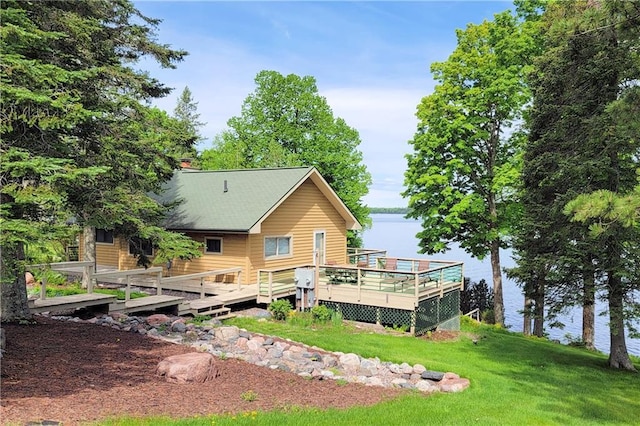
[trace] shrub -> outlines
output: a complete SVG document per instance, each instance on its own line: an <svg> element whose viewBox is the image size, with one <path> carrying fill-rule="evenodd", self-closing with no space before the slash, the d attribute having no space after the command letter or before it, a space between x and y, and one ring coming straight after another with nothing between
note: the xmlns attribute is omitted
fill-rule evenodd
<svg viewBox="0 0 640 426"><path fill-rule="evenodd" d="M481 312L481 320L483 323L490 324L495 324L495 317L494 310L492 309L487 309Z"/></svg>
<svg viewBox="0 0 640 426"><path fill-rule="evenodd" d="M319 306L314 306L311 310L312 317L314 322L325 323L331 320L332 316L332 311L324 305L317 305Z"/></svg>
<svg viewBox="0 0 640 426"><path fill-rule="evenodd" d="M187 321L189 323L195 324L197 325L201 325L206 322L210 321L212 317L209 315L195 315L192 319Z"/></svg>
<svg viewBox="0 0 640 426"><path fill-rule="evenodd" d="M280 299L270 303L268 309L276 320L282 321L286 320L289 313L293 308L290 302L286 299Z"/></svg>

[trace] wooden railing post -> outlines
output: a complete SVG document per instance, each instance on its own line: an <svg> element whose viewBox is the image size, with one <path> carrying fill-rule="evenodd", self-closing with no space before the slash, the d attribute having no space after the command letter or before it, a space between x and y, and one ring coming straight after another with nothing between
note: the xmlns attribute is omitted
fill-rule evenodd
<svg viewBox="0 0 640 426"><path fill-rule="evenodd" d="M200 298L204 298L205 297L204 282L204 277L200 277Z"/></svg>
<svg viewBox="0 0 640 426"><path fill-rule="evenodd" d="M126 275L127 285L126 284L125 295L125 301L129 301L130 300L131 290L131 280L130 275Z"/></svg>
<svg viewBox="0 0 640 426"><path fill-rule="evenodd" d="M44 300L45 298L46 300L46 287L47 281L46 274L43 273L43 275L41 281L40 298Z"/></svg>
<svg viewBox="0 0 640 426"><path fill-rule="evenodd" d="M161 295L162 293L162 286L161 282L162 276L162 271L158 271L160 272L157 272L157 295Z"/></svg>
<svg viewBox="0 0 640 426"><path fill-rule="evenodd" d="M237 274L238 286L238 290L241 290L241 271L238 271Z"/></svg>
<svg viewBox="0 0 640 426"><path fill-rule="evenodd" d="M268 296L270 301L273 301L273 289L272 289L273 273L270 271L268 271Z"/></svg>
<svg viewBox="0 0 640 426"><path fill-rule="evenodd" d="M93 293L94 287L93 271L94 267L93 265L85 265L83 268L83 277L82 281L87 283L87 289L88 293Z"/></svg>

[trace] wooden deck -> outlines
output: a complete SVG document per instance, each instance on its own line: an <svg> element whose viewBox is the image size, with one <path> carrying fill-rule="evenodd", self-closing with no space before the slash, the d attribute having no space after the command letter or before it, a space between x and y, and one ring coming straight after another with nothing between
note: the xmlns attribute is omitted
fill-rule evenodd
<svg viewBox="0 0 640 426"><path fill-rule="evenodd" d="M102 312L108 313L110 304L115 303L117 299L116 296L96 293L86 293L80 294L63 296L59 296L42 299L36 299L28 301L29 308L32 313L55 312L79 309L84 308L88 308Z"/></svg>
<svg viewBox="0 0 640 426"><path fill-rule="evenodd" d="M395 259L400 261L398 265L401 269L382 269L374 267L361 267L354 265L324 265L319 267L314 290L316 299L334 302L357 304L413 311L423 301L437 296L441 297L452 290L463 288L462 262L439 262L433 261L423 269L419 269L421 261L408 260L402 263L403 259ZM258 303L267 303L278 298L286 297L296 293L295 267L279 270L261 271L258 298ZM298 267L313 268L312 264Z"/></svg>

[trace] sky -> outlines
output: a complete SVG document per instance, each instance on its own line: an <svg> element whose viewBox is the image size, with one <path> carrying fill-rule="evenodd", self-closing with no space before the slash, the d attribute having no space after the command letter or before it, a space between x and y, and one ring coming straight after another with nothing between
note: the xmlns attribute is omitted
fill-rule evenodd
<svg viewBox="0 0 640 426"><path fill-rule="evenodd" d="M255 88L254 78L261 70L273 70L285 75L314 76L321 96L325 98L333 113L359 132L364 162L374 181L363 201L370 207L405 207L408 201L401 196L407 162L405 155L412 152L411 140L417 129L416 108L422 98L432 93L435 84L430 73L431 63L446 60L456 47L456 29L463 29L469 24L492 19L494 14L513 7L508 1L316 1L259 1L135 1L135 6L146 16L162 20L156 32L158 42L189 51L189 55L174 69L162 69L147 60L137 65L175 91L153 104L171 113L183 88L189 87L198 106L201 121L207 123L200 131L206 139L197 147L200 151L211 147L214 136L222 132L231 117L240 115L242 103Z"/></svg>

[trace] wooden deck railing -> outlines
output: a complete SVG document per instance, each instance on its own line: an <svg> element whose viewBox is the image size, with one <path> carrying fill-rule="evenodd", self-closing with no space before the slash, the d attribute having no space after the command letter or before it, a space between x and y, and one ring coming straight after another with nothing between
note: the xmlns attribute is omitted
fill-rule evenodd
<svg viewBox="0 0 640 426"><path fill-rule="evenodd" d="M428 269L419 270L419 265L427 265L426 260L412 259L396 259L399 267L392 269L369 267L360 267L352 264L342 265L323 265L317 267L315 291L316 297L320 299L351 303L370 304L376 306L389 306L404 309L413 309L421 300L438 295L442 296L446 292L455 288L463 288L463 262L428 261ZM299 265L294 267L259 271L258 298L259 303L267 303L278 298L295 294L295 269L304 267L313 269L314 265ZM381 265L388 258L379 257Z"/></svg>
<svg viewBox="0 0 640 426"><path fill-rule="evenodd" d="M298 268L309 268L315 266L310 264L304 264L295 266L283 268L258 271L258 303L269 303L275 299L295 294L296 289L295 278L295 270Z"/></svg>
<svg viewBox="0 0 640 426"><path fill-rule="evenodd" d="M161 295L162 291L161 278L162 280L163 267L152 267L150 268L146 268L118 271L111 271L95 273L91 275L91 279L108 278L120 278L124 277L126 280L125 301L129 301L131 293L131 276L152 275L155 279L154 281L157 295Z"/></svg>
<svg viewBox="0 0 640 426"><path fill-rule="evenodd" d="M204 299L206 291L204 279L211 276L218 276L230 274L237 274L237 289L241 290L241 275L243 268L238 267L224 269L205 271L205 272L181 275L170 277L163 277L160 281L163 286L179 283L179 284L183 284L188 281L193 280L199 280L200 286L200 297Z"/></svg>
<svg viewBox="0 0 640 426"><path fill-rule="evenodd" d="M94 261L70 261L68 262L58 262L46 264L39 264L27 265L27 269L50 269L54 271L64 271L75 268L82 267L84 272L87 276L91 275L94 269ZM46 275L43 275L41 280L40 295L40 299L42 300L46 299L46 288L47 282ZM87 293L93 293L93 282L89 279L89 285L87 289Z"/></svg>

